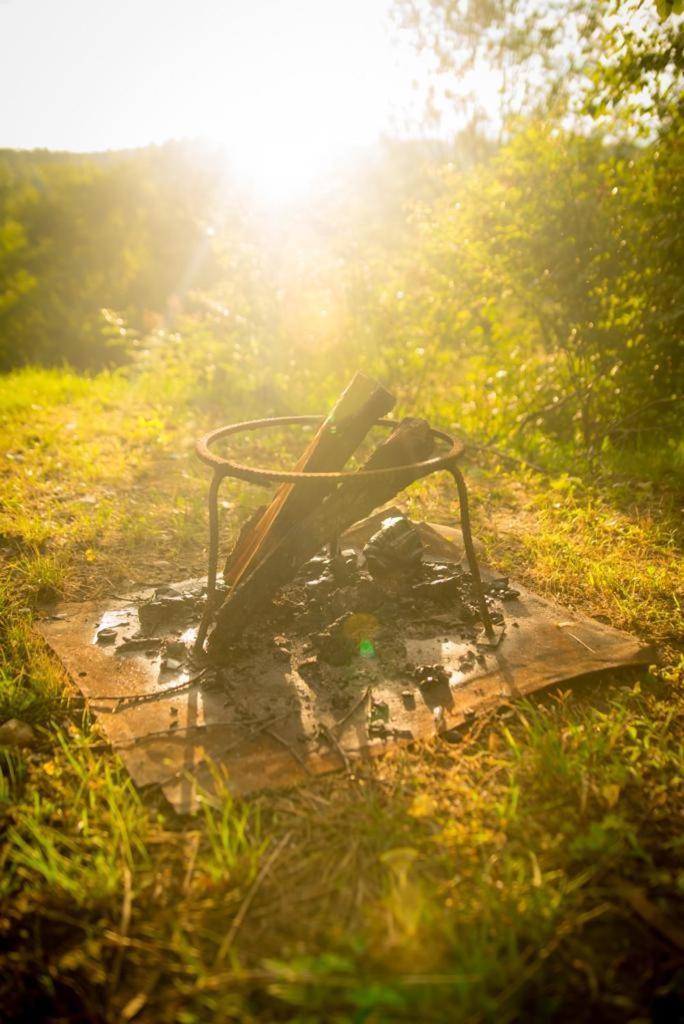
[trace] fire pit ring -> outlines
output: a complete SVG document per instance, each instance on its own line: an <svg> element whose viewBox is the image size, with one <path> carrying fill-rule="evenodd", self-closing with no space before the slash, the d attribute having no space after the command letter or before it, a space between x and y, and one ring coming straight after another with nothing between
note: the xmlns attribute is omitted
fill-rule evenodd
<svg viewBox="0 0 684 1024"><path fill-rule="evenodd" d="M432 437L449 445L449 450L428 459L401 466L370 470L347 470L331 472L285 471L250 466L227 459L210 450L210 446L222 439L243 432L287 426L303 425L318 426L326 420L324 415L274 417L246 421L221 427L205 435L197 441L195 450L199 459L214 470L208 496L209 526L209 541L206 609L199 628L195 650L202 650L216 602L216 582L218 567L219 535L218 495L221 481L227 477L263 486L273 483L304 483L324 480L333 481L375 479L396 475L404 471L419 472L422 477L438 471L449 471L457 486L460 511L460 523L466 555L481 618L488 638L494 635L493 625L487 604L472 536L466 483L457 462L464 450L463 443L442 431L430 427ZM395 428L400 424L398 420L383 418L376 421L377 426Z"/></svg>
<svg viewBox="0 0 684 1024"><path fill-rule="evenodd" d="M331 472L283 471L247 466L222 457L211 451L210 446L223 438L242 432L285 426L298 425L320 426L327 417L311 415L278 417L247 421L222 427L202 437L196 444L196 453L200 460L226 476L264 485L271 483L296 483L321 480L340 481L353 477L359 480L392 476L403 471L425 469L430 473L446 468L449 461L461 455L464 449L463 444L444 432L431 428L432 436L450 445L449 451L421 462L374 470L347 470ZM399 424L398 420L383 418L376 422L377 426L396 428Z"/></svg>

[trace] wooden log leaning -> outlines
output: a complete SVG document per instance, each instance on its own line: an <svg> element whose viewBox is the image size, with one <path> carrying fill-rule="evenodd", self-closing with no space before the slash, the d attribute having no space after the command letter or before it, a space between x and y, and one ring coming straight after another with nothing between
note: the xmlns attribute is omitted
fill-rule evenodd
<svg viewBox="0 0 684 1024"><path fill-rule="evenodd" d="M343 483L303 520L291 528L285 536L254 568L250 574L230 593L217 613L214 629L209 638L207 651L219 661L222 651L236 641L242 631L258 614L279 589L293 578L301 566L318 552L333 537L338 536L347 528L393 498L400 490L431 471L427 469L412 470L408 469L374 480L355 480L351 478ZM367 469L385 469L428 459L433 452L433 439L427 421L406 417L388 439L377 447L362 468Z"/></svg>
<svg viewBox="0 0 684 1024"><path fill-rule="evenodd" d="M391 410L395 402L394 396L380 384L358 371L338 400L295 466L295 470L316 472L341 470L375 422ZM256 513L244 527L233 550L228 557L224 570L224 582L234 587L273 549L290 528L335 489L336 484L325 481L305 481L295 484L281 484L270 505Z"/></svg>

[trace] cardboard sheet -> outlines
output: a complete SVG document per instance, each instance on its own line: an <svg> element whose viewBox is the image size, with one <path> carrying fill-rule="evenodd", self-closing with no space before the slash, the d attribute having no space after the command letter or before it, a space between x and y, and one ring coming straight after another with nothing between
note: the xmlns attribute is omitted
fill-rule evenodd
<svg viewBox="0 0 684 1024"><path fill-rule="evenodd" d="M629 635L543 599L522 586L512 583L520 596L505 602L505 628L497 646L487 645L484 633L474 639L449 610L403 626L392 639L394 657L387 658L381 641L371 656L356 655L351 664L317 673L305 645L284 637L279 648L270 636L220 672L186 660L165 668L164 642L192 641L196 626L186 624L162 631L147 649L125 650L97 639L105 627L115 629L118 643L139 634L138 603L147 594L139 591L128 599L62 605L38 627L89 704L102 730L139 786L159 785L178 813L194 811L201 791L211 792L214 763L226 771L229 786L237 794L294 785L314 774L344 767L356 757L380 755L391 744L435 736L498 704L593 673L652 663L654 652ZM463 553L458 530L418 523L428 559L462 561ZM384 510L350 530L342 542L359 550L388 511ZM411 665L443 665L442 680L423 688L410 678ZM173 585L186 593L201 593L202 579ZM398 673L395 667L404 658L406 670ZM483 579L493 578L484 567Z"/></svg>

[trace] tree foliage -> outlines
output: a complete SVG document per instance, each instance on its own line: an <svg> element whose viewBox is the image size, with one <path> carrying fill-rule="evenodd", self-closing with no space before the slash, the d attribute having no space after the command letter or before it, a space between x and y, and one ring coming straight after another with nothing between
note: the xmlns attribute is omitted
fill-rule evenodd
<svg viewBox="0 0 684 1024"><path fill-rule="evenodd" d="M487 115L505 123L509 117L552 110L580 117L587 113L594 117L620 114L624 130L628 114L632 128L651 130L669 116L681 101L684 40L680 0L550 0L545 3L536 0L395 0L395 15L418 49L432 56L435 73L432 94L440 95L442 112L459 102L470 114ZM499 110L482 111L476 92L484 74L499 81Z"/></svg>
<svg viewBox="0 0 684 1024"><path fill-rule="evenodd" d="M391 260L389 252L375 263L379 275L366 295L380 294L385 315L372 320L366 307L362 319L375 323L378 341L392 337L406 367L438 395L446 375L453 381L449 396L456 425L481 432L484 423L490 440L514 442L541 432L549 443L571 444L595 453L607 444L624 444L655 430L675 433L672 420L681 383L681 341L684 324L684 295L678 269L684 261L683 131L673 129L647 150L631 145L606 147L600 139L575 135L542 123L528 126L486 164L466 172L448 168L441 172L442 194L412 210L413 241Z"/></svg>
<svg viewBox="0 0 684 1024"><path fill-rule="evenodd" d="M79 157L66 154L0 152L0 368L31 361L54 363L66 361L82 368L125 359L128 342L124 328L116 325L116 317L104 316L102 310L113 309L135 319L142 326L171 317L188 285L211 285L219 269L207 241L207 227L213 214L212 195L217 189L217 167L180 147L170 146L117 156Z"/></svg>

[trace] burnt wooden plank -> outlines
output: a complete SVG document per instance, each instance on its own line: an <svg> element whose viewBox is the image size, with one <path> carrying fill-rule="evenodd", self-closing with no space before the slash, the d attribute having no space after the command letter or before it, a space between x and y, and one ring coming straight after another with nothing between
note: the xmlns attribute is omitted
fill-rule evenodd
<svg viewBox="0 0 684 1024"><path fill-rule="evenodd" d="M219 658L221 650L230 645L280 588L294 576L300 567L330 540L383 504L415 480L426 474L430 470L406 468L374 480L356 479L352 476L291 529L227 597L217 613L214 629L209 638L208 650ZM412 463L425 460L433 453L433 439L429 425L422 419L405 418L388 439L377 447L362 468L379 469L408 466Z"/></svg>
<svg viewBox="0 0 684 1024"><path fill-rule="evenodd" d="M390 392L371 378L357 372L338 400L295 466L296 471L323 472L341 470L376 421L386 415L394 405L395 400ZM323 480L281 484L270 505L253 516L243 529L233 550L229 556L224 569L224 581L234 587L250 572L253 567L273 549L288 530L335 489L336 483Z"/></svg>

